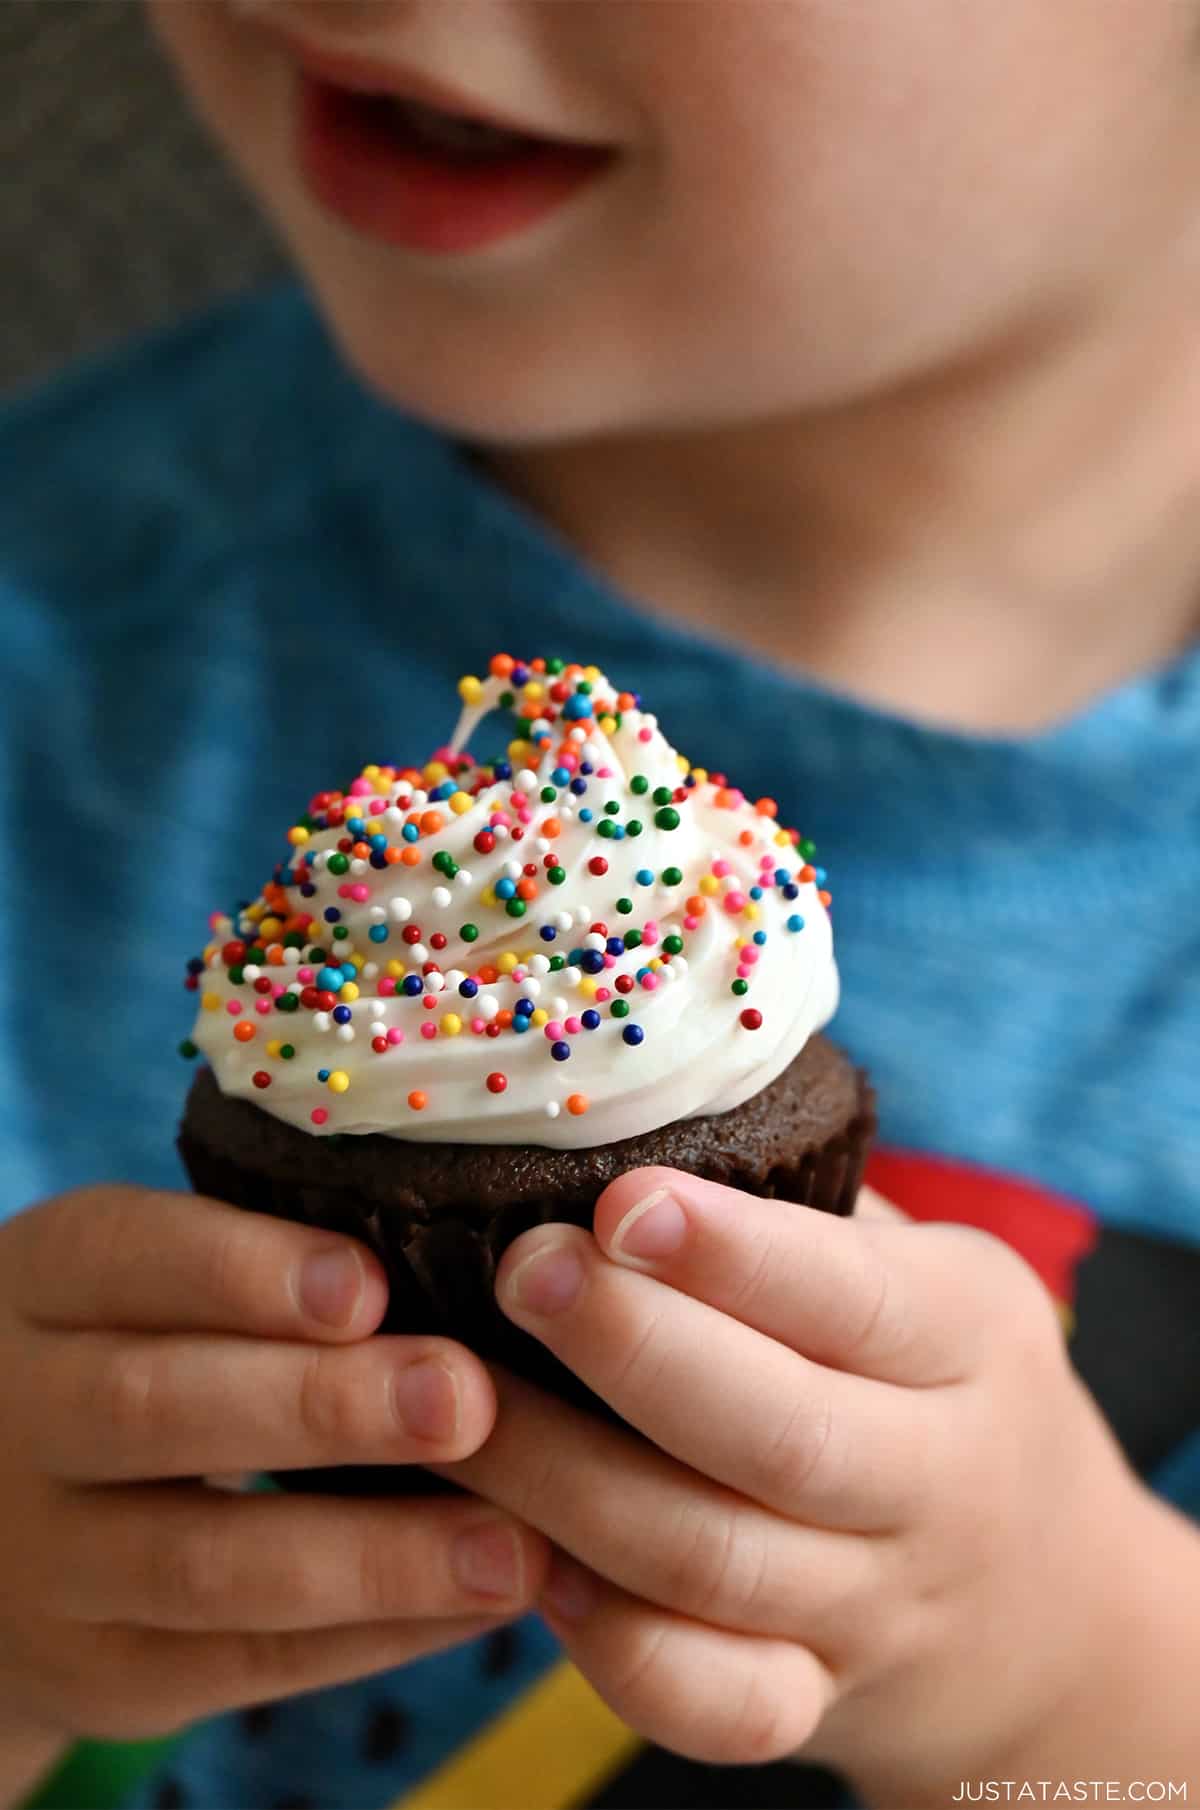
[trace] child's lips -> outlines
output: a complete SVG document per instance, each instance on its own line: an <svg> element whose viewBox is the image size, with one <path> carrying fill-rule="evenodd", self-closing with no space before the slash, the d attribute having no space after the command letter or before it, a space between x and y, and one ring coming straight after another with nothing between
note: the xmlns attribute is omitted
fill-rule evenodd
<svg viewBox="0 0 1200 1810"><path fill-rule="evenodd" d="M299 71L297 154L301 174L317 201L361 232L395 246L431 253L465 253L507 239L551 213L615 161L612 145L548 136L499 115L421 75L292 44Z"/></svg>

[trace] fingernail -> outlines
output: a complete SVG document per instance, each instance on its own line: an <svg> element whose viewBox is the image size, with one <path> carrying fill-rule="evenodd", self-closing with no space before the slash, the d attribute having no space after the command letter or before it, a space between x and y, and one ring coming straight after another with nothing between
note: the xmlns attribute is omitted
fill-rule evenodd
<svg viewBox="0 0 1200 1810"><path fill-rule="evenodd" d="M621 1220L612 1239L610 1249L614 1256L654 1259L670 1256L681 1247L687 1232L686 1216L677 1201L665 1190L658 1190L633 1207Z"/></svg>
<svg viewBox="0 0 1200 1810"><path fill-rule="evenodd" d="M582 1620L594 1607L597 1599L594 1581L586 1570L571 1558L555 1550L552 1555L548 1576L539 1596L539 1602L543 1602L557 1615L568 1621Z"/></svg>
<svg viewBox="0 0 1200 1810"><path fill-rule="evenodd" d="M315 1253L305 1260L300 1271L298 1293L302 1307L309 1316L325 1324L341 1328L348 1326L353 1318L362 1295L364 1274L362 1265L355 1250L344 1244Z"/></svg>
<svg viewBox="0 0 1200 1810"><path fill-rule="evenodd" d="M394 1398L396 1410L407 1432L428 1441L445 1442L456 1436L459 1420L459 1389L457 1376L451 1368L439 1360L425 1359L401 1368L394 1377Z"/></svg>
<svg viewBox="0 0 1200 1810"><path fill-rule="evenodd" d="M452 1567L460 1587L471 1593L510 1598L520 1595L523 1568L521 1550L514 1530L500 1522L470 1529L458 1535L452 1547Z"/></svg>
<svg viewBox="0 0 1200 1810"><path fill-rule="evenodd" d="M570 1307L582 1288L585 1273L578 1254L571 1246L552 1246L538 1251L520 1263L509 1281L508 1290L511 1299L524 1310L543 1315L554 1315Z"/></svg>

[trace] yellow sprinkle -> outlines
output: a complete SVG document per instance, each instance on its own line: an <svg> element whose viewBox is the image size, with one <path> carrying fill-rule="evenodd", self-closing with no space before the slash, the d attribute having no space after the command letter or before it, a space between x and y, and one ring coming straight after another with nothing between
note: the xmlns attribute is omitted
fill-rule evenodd
<svg viewBox="0 0 1200 1810"><path fill-rule="evenodd" d="M606 715L598 719L598 726L602 732L608 735L615 733L617 727L616 720L612 715Z"/></svg>
<svg viewBox="0 0 1200 1810"><path fill-rule="evenodd" d="M367 833L373 835L383 833L383 826L381 821L378 817L367 818L365 826Z"/></svg>
<svg viewBox="0 0 1200 1810"><path fill-rule="evenodd" d="M300 845L308 841L311 833L309 829L301 825L296 825L288 830L288 841L294 845Z"/></svg>
<svg viewBox="0 0 1200 1810"><path fill-rule="evenodd" d="M346 1092L350 1085L350 1077L343 1071L334 1071L329 1075L327 1084L331 1092L339 1094Z"/></svg>
<svg viewBox="0 0 1200 1810"><path fill-rule="evenodd" d="M202 1008L207 1011L215 1011L219 1009L221 1004L221 1000L218 994L211 992L207 992L202 995L201 1002Z"/></svg>
<svg viewBox="0 0 1200 1810"><path fill-rule="evenodd" d="M360 988L354 982L345 982L340 990L338 997L339 1003L349 1003L357 1000L360 994Z"/></svg>
<svg viewBox="0 0 1200 1810"><path fill-rule="evenodd" d="M433 784L439 783L448 776L448 768L441 761L432 761L425 766L424 776L427 781Z"/></svg>
<svg viewBox="0 0 1200 1810"><path fill-rule="evenodd" d="M527 739L517 738L509 743L507 751L510 761L514 763L524 763L534 752L533 746Z"/></svg>
<svg viewBox="0 0 1200 1810"><path fill-rule="evenodd" d="M474 801L470 794L460 790L451 795L447 802L452 813L456 815L462 815L472 808Z"/></svg>
<svg viewBox="0 0 1200 1810"><path fill-rule="evenodd" d="M278 1058L280 1052L282 1047L282 1042L278 1039L273 1039L266 1044L266 1052L269 1058Z"/></svg>
<svg viewBox="0 0 1200 1810"><path fill-rule="evenodd" d="M480 897L480 904L486 907L491 907L496 905L497 901L494 889L490 884L481 890Z"/></svg>
<svg viewBox="0 0 1200 1810"><path fill-rule="evenodd" d="M749 901L744 908L742 914L748 921L756 921L759 917L760 913L758 904L753 901Z"/></svg>
<svg viewBox="0 0 1200 1810"><path fill-rule="evenodd" d="M791 846L791 838L782 830L778 830L775 835L774 840L777 846L787 847Z"/></svg>
<svg viewBox="0 0 1200 1810"><path fill-rule="evenodd" d="M648 965L652 971L656 971L662 968L663 962L660 957L652 957L649 962Z"/></svg>
<svg viewBox="0 0 1200 1810"><path fill-rule="evenodd" d="M386 973L389 978L397 981L403 978L406 972L404 964L400 960L392 959L386 963Z"/></svg>
<svg viewBox="0 0 1200 1810"><path fill-rule="evenodd" d="M356 972L361 972L366 958L360 954L354 954L348 958L351 965L355 968Z"/></svg>
<svg viewBox="0 0 1200 1810"><path fill-rule="evenodd" d="M446 1013L441 1020L441 1029L444 1034L450 1036L456 1036L460 1034L463 1022L460 1016L454 1013Z"/></svg>
<svg viewBox="0 0 1200 1810"><path fill-rule="evenodd" d="M709 874L701 877L697 888L702 895L710 897L716 894L719 889L719 882L716 876Z"/></svg>
<svg viewBox="0 0 1200 1810"><path fill-rule="evenodd" d="M740 950L750 945L751 937L743 936L735 939L734 948Z"/></svg>
<svg viewBox="0 0 1200 1810"><path fill-rule="evenodd" d="M708 780L708 774L707 770L700 767L694 767L690 770L698 785L706 784Z"/></svg>
<svg viewBox="0 0 1200 1810"><path fill-rule="evenodd" d="M244 914L248 919L256 923L260 922L267 913L267 907L263 902L259 901L249 907Z"/></svg>
<svg viewBox="0 0 1200 1810"><path fill-rule="evenodd" d="M679 770L682 775L686 776L689 771L689 762L685 756L677 753L676 759Z"/></svg>
<svg viewBox="0 0 1200 1810"><path fill-rule="evenodd" d="M263 918L259 924L259 936L263 939L276 939L282 928L282 922L278 917L272 916Z"/></svg>
<svg viewBox="0 0 1200 1810"><path fill-rule="evenodd" d="M530 1016L530 1021L533 1027L540 1028L549 1022L549 1014L544 1008L537 1008Z"/></svg>
<svg viewBox="0 0 1200 1810"><path fill-rule="evenodd" d="M497 959L496 966L501 973L510 974L518 965L518 958L515 952L505 951Z"/></svg>
<svg viewBox="0 0 1200 1810"><path fill-rule="evenodd" d="M584 678L590 682L595 683L602 676L599 668L594 665L590 665L584 669Z"/></svg>
<svg viewBox="0 0 1200 1810"><path fill-rule="evenodd" d="M378 777L380 773L380 768L378 764L373 763L365 766L362 770L362 777L372 780Z"/></svg>
<svg viewBox="0 0 1200 1810"><path fill-rule="evenodd" d="M588 998L594 998L597 991L598 984L595 978L589 976L585 978L580 982L578 990Z"/></svg>
<svg viewBox="0 0 1200 1810"><path fill-rule="evenodd" d="M522 687L522 694L528 701L539 701L544 695L544 687L539 681L531 680Z"/></svg>
<svg viewBox="0 0 1200 1810"><path fill-rule="evenodd" d="M462 701L469 706L474 706L481 701L483 694L483 687L480 680L472 675L466 675L459 680L458 687L458 693Z"/></svg>

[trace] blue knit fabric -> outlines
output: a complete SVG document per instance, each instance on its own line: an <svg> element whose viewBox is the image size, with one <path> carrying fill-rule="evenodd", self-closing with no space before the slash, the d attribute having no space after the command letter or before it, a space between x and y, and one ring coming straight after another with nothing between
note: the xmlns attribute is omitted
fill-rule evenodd
<svg viewBox="0 0 1200 1810"><path fill-rule="evenodd" d="M783 802L830 870L844 1001L835 1034L874 1073L887 1144L984 1165L1075 1198L1107 1225L1200 1246L1200 652L1128 684L1053 731L1020 741L938 732L877 712L661 620L612 590L439 436L368 398L341 365L306 300L286 289L230 306L12 402L0 415L0 608L4 627L0 754L5 985L0 1000L0 1216L75 1183L106 1178L181 1185L172 1136L190 1071L172 1055L194 1011L180 978L213 909L253 895L282 853L280 835L317 786L346 781L365 760L411 762L445 739L456 705L454 681L499 648L595 661L618 683L638 686L686 753ZM381 1806L555 1654L552 1639L530 1618L515 1671L486 1681L471 1648L284 1714L285 1769L319 1805ZM236 1719L221 1719L192 1738L183 1788L205 1810L267 1806L287 1793ZM357 1760L356 1729L381 1694L400 1692L425 1732L388 1766ZM1173 1460L1171 1492L1200 1508L1200 1444Z"/></svg>

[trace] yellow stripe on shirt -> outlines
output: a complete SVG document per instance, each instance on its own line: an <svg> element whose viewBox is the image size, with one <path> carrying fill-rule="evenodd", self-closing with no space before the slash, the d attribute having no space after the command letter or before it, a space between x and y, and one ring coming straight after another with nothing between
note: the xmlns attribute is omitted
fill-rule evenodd
<svg viewBox="0 0 1200 1810"><path fill-rule="evenodd" d="M563 1659L437 1770L391 1805L389 1810L568 1810L586 1800L645 1743L616 1717L569 1660Z"/></svg>

